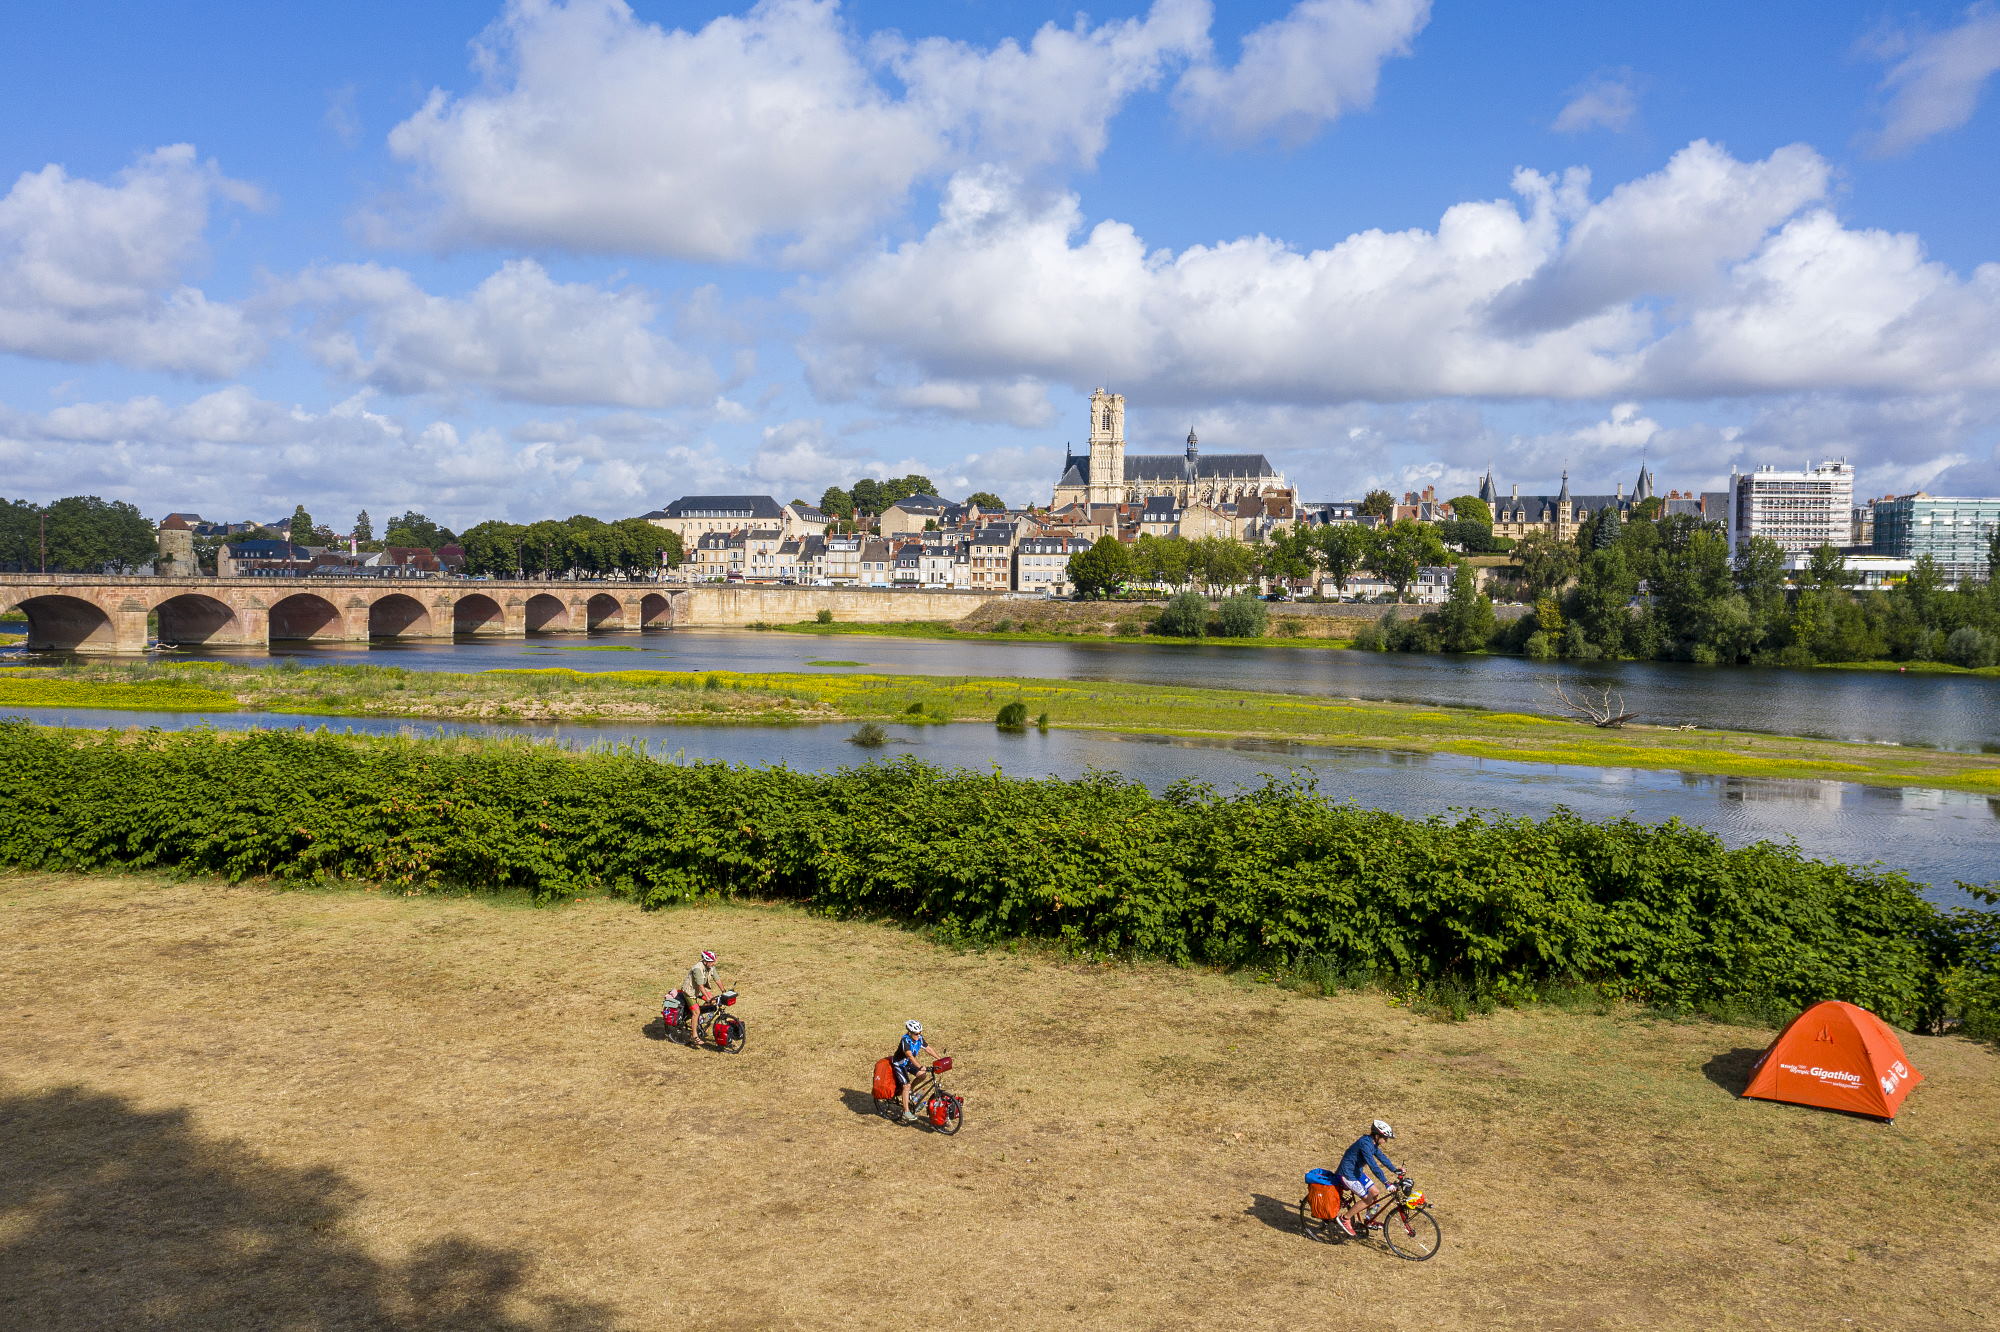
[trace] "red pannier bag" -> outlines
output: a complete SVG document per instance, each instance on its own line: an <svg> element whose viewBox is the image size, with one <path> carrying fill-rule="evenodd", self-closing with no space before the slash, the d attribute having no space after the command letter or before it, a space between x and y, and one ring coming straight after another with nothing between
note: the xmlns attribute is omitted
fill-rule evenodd
<svg viewBox="0 0 2000 1332"><path fill-rule="evenodd" d="M895 1098L897 1094L897 1087L892 1060L887 1057L877 1060L873 1076L873 1097L878 1100L886 1100Z"/></svg>
<svg viewBox="0 0 2000 1332"><path fill-rule="evenodd" d="M1323 1221L1335 1219L1341 1208L1341 1191L1336 1178L1332 1173L1323 1169L1316 1169L1306 1174L1309 1211L1314 1218Z"/></svg>

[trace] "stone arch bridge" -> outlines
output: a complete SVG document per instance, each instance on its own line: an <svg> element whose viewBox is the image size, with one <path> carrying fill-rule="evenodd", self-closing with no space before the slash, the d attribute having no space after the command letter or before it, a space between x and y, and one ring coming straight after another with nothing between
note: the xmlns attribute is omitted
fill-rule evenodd
<svg viewBox="0 0 2000 1332"><path fill-rule="evenodd" d="M274 641L337 643L389 639L449 639L460 636L514 637L606 629L662 629L684 624L724 625L806 620L823 608L854 622L961 618L996 594L947 591L697 585L693 587L647 582L497 581L464 579L174 578L47 574L0 574L0 613L17 610L28 618L28 648L107 654L144 652L152 639L171 645L263 647Z"/></svg>

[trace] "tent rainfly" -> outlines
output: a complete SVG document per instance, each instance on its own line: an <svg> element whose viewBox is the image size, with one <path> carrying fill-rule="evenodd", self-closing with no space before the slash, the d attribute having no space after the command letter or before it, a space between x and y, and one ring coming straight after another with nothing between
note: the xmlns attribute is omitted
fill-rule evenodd
<svg viewBox="0 0 2000 1332"><path fill-rule="evenodd" d="M1760 1059L1742 1096L1822 1107L1892 1120L1910 1089L1924 1078L1910 1064L1896 1034L1876 1014L1842 1001L1827 1001L1812 1006L1795 1018Z"/></svg>

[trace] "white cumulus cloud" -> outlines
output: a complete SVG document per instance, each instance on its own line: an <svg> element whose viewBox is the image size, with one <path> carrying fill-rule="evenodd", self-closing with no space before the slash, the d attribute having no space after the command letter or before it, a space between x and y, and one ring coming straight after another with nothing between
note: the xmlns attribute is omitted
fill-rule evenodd
<svg viewBox="0 0 2000 1332"><path fill-rule="evenodd" d="M1271 136L1290 142L1304 141L1348 111L1367 107L1373 102L1384 62L1409 53L1415 36L1428 22L1431 0L1301 0L1287 14L1248 33L1234 66L1198 64L1182 74L1174 93L1182 116L1226 139L1248 140Z"/></svg>
<svg viewBox="0 0 2000 1332"><path fill-rule="evenodd" d="M415 169L427 225L445 242L538 245L728 262L754 257L767 242L789 242L794 261L821 255L899 209L912 186L972 152L1028 167L1056 161L1091 163L1104 146L1106 124L1129 94L1160 79L1167 65L1206 49L1207 0L1159 0L1146 17L1101 25L1044 26L1025 47L1009 39L988 50L938 38L909 42L891 33L862 43L844 25L836 0L761 0L742 16L721 16L692 31L641 21L622 0L512 0L478 46L483 85L459 96L440 90L389 135L390 150Z"/></svg>
<svg viewBox="0 0 2000 1332"><path fill-rule="evenodd" d="M184 279L206 256L204 237L212 204L217 198L251 207L262 202L254 188L226 177L185 143L147 152L109 183L73 177L59 164L22 174L0 201L0 351L48 360L113 363L217 378L238 371L260 356L264 340L238 307L212 301Z"/></svg>
<svg viewBox="0 0 2000 1332"><path fill-rule="evenodd" d="M463 298L425 293L405 271L373 264L341 264L313 268L275 289L274 297L311 311L306 345L317 360L338 375L396 394L453 393L476 388L501 399L535 403L660 407L712 399L720 383L707 360L686 352L653 329L656 302L641 291L555 281L533 260L509 261Z"/></svg>
<svg viewBox="0 0 2000 1332"><path fill-rule="evenodd" d="M1087 226L1077 198L1033 195L994 170L961 173L949 183L933 230L795 293L815 322L802 350L811 363L839 368L839 383L1030 377L1079 387L1106 381L1167 399L1317 403L1449 396L1576 399L1861 390L1875 392L2000 391L2000 264L1983 265L1965 277L1925 257L1916 236L1847 229L1823 203L1830 171L1811 150L1794 146L1747 164L1697 141L1658 170L1592 201L1584 173L1516 172L1515 199L1454 204L1433 230L1361 231L1325 249L1303 252L1265 235L1171 251L1151 250L1129 224L1108 220Z"/></svg>

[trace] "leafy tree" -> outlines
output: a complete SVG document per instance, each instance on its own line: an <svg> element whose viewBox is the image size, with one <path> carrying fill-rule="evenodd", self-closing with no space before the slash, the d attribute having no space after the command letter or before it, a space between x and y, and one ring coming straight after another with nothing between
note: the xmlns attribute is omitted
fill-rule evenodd
<svg viewBox="0 0 2000 1332"><path fill-rule="evenodd" d="M1622 551L1614 547L1592 551L1583 561L1570 606L1571 632L1567 642L1581 642L1593 649L1589 655L1615 657L1624 654L1631 619L1630 604L1638 586Z"/></svg>
<svg viewBox="0 0 2000 1332"><path fill-rule="evenodd" d="M1551 593L1537 600L1533 608L1534 630L1546 635L1552 643L1560 643L1565 632L1566 622L1556 597Z"/></svg>
<svg viewBox="0 0 2000 1332"><path fill-rule="evenodd" d="M1086 596L1108 596L1120 589L1131 576L1131 557L1122 544L1112 535L1102 536L1089 548L1071 556L1067 565L1069 581L1079 594Z"/></svg>
<svg viewBox="0 0 2000 1332"><path fill-rule="evenodd" d="M1989 582L1996 591L2000 591L2000 525L1989 531L1987 539Z"/></svg>
<svg viewBox="0 0 2000 1332"><path fill-rule="evenodd" d="M1944 656L1947 661L1968 668L1981 668L1993 666L2000 657L2000 641L1972 626L1964 626L1952 631L1946 642Z"/></svg>
<svg viewBox="0 0 2000 1332"><path fill-rule="evenodd" d="M363 508L356 516L353 522L351 534L357 545L366 545L373 542L374 536L372 522L367 511Z"/></svg>
<svg viewBox="0 0 2000 1332"><path fill-rule="evenodd" d="M1208 606L1206 598L1194 592L1181 592L1170 598L1155 624L1155 632L1162 635L1187 638L1200 638L1205 634L1208 616Z"/></svg>
<svg viewBox="0 0 2000 1332"><path fill-rule="evenodd" d="M1262 572L1267 579L1287 585L1311 577L1317 562L1317 550L1312 535L1302 526L1296 524L1276 532L1260 552Z"/></svg>
<svg viewBox="0 0 2000 1332"><path fill-rule="evenodd" d="M878 515L887 503L882 499L881 483L874 479L863 477L854 482L850 492L852 510L855 515Z"/></svg>
<svg viewBox="0 0 2000 1332"><path fill-rule="evenodd" d="M1254 573L1254 562L1250 548L1235 540L1224 537L1205 537L1191 543L1189 574L1211 590L1237 588L1249 581Z"/></svg>
<svg viewBox="0 0 2000 1332"><path fill-rule="evenodd" d="M1394 586L1396 601L1402 601L1421 567L1443 565L1448 557L1435 527L1404 518L1385 528L1374 530L1366 566Z"/></svg>
<svg viewBox="0 0 2000 1332"><path fill-rule="evenodd" d="M0 499L0 568L24 571L38 570L40 560L40 531L41 509L28 501Z"/></svg>
<svg viewBox="0 0 2000 1332"><path fill-rule="evenodd" d="M1664 512L1664 500L1656 495L1633 504L1630 517L1633 522L1643 521L1648 522L1657 521Z"/></svg>
<svg viewBox="0 0 2000 1332"><path fill-rule="evenodd" d="M1454 518L1438 525L1439 533L1443 541L1471 554L1486 553L1497 548L1490 524L1467 518Z"/></svg>
<svg viewBox="0 0 2000 1332"><path fill-rule="evenodd" d="M1652 592L1663 627L1672 638L1675 655L1700 662L1733 661L1744 647L1750 626L1748 604L1735 594L1726 538L1712 526L1695 521L1680 522L1683 514L1669 520Z"/></svg>
<svg viewBox="0 0 2000 1332"><path fill-rule="evenodd" d="M383 539L385 545L434 549L441 546L455 543L454 533L435 523L420 512L410 510L388 523Z"/></svg>
<svg viewBox="0 0 2000 1332"><path fill-rule="evenodd" d="M1752 536L1738 553L1735 572L1736 585L1750 611L1759 646L1777 638L1785 618L1785 551L1774 541L1764 536Z"/></svg>
<svg viewBox="0 0 2000 1332"><path fill-rule="evenodd" d="M880 489L881 504L885 508L901 500L920 495L933 495L937 493L937 487L931 479L921 474L910 474L904 477L882 482Z"/></svg>
<svg viewBox="0 0 2000 1332"><path fill-rule="evenodd" d="M1392 515L1394 506L1393 496L1385 490L1378 489L1367 492L1360 506L1360 514L1388 518Z"/></svg>
<svg viewBox="0 0 2000 1332"><path fill-rule="evenodd" d="M1001 511L1007 508L1005 501L995 494L989 491L978 491L967 497L965 502L969 505L975 506L984 511Z"/></svg>
<svg viewBox="0 0 2000 1332"><path fill-rule="evenodd" d="M853 498L849 491L837 486L829 486L823 492L817 507L831 518L852 518L854 509Z"/></svg>
<svg viewBox="0 0 2000 1332"><path fill-rule="evenodd" d="M678 534L656 526L643 518L631 517L610 524L614 569L629 580L657 576L663 565L674 566L680 563L684 553Z"/></svg>
<svg viewBox="0 0 2000 1332"><path fill-rule="evenodd" d="M1455 571L1450 595L1440 614L1440 626L1443 651L1456 653L1477 651L1486 647L1494 632L1496 621L1491 600L1478 589L1476 572L1470 564L1460 561Z"/></svg>
<svg viewBox="0 0 2000 1332"><path fill-rule="evenodd" d="M294 544L303 545L311 543L315 540L315 525L311 515L303 505L297 505L288 525L289 540Z"/></svg>
<svg viewBox="0 0 2000 1332"><path fill-rule="evenodd" d="M1490 506L1481 498L1471 495L1465 495L1452 499L1449 503L1456 520L1478 522L1490 530L1494 521Z"/></svg>
<svg viewBox="0 0 2000 1332"><path fill-rule="evenodd" d="M1269 616L1268 607L1254 595L1240 594L1223 599L1218 607L1216 632L1220 637L1239 638L1254 638L1263 637L1268 626Z"/></svg>
<svg viewBox="0 0 2000 1332"><path fill-rule="evenodd" d="M497 577L517 576L522 570L522 541L526 529L520 525L498 520L488 520L469 528L460 539L466 558L465 571L470 574Z"/></svg>
<svg viewBox="0 0 2000 1332"><path fill-rule="evenodd" d="M1809 553L1807 566L1802 575L1802 582L1819 591L1836 591L1852 586L1856 576L1847 568L1842 551L1830 544L1822 544Z"/></svg>
<svg viewBox="0 0 2000 1332"><path fill-rule="evenodd" d="M1545 531L1536 531L1524 536L1514 545L1513 558L1532 594L1539 599L1543 595L1558 590L1575 576L1579 565L1579 556L1575 546Z"/></svg>
<svg viewBox="0 0 2000 1332"><path fill-rule="evenodd" d="M106 501L94 495L58 499L46 508L46 567L52 571L79 572L150 570L159 553L155 528L133 505L122 501ZM42 513L37 511L33 530L34 552L32 567L41 566Z"/></svg>
<svg viewBox="0 0 2000 1332"><path fill-rule="evenodd" d="M1348 580L1365 565L1369 544L1367 530L1352 524L1329 524L1313 530L1320 562L1339 595L1345 595Z"/></svg>

